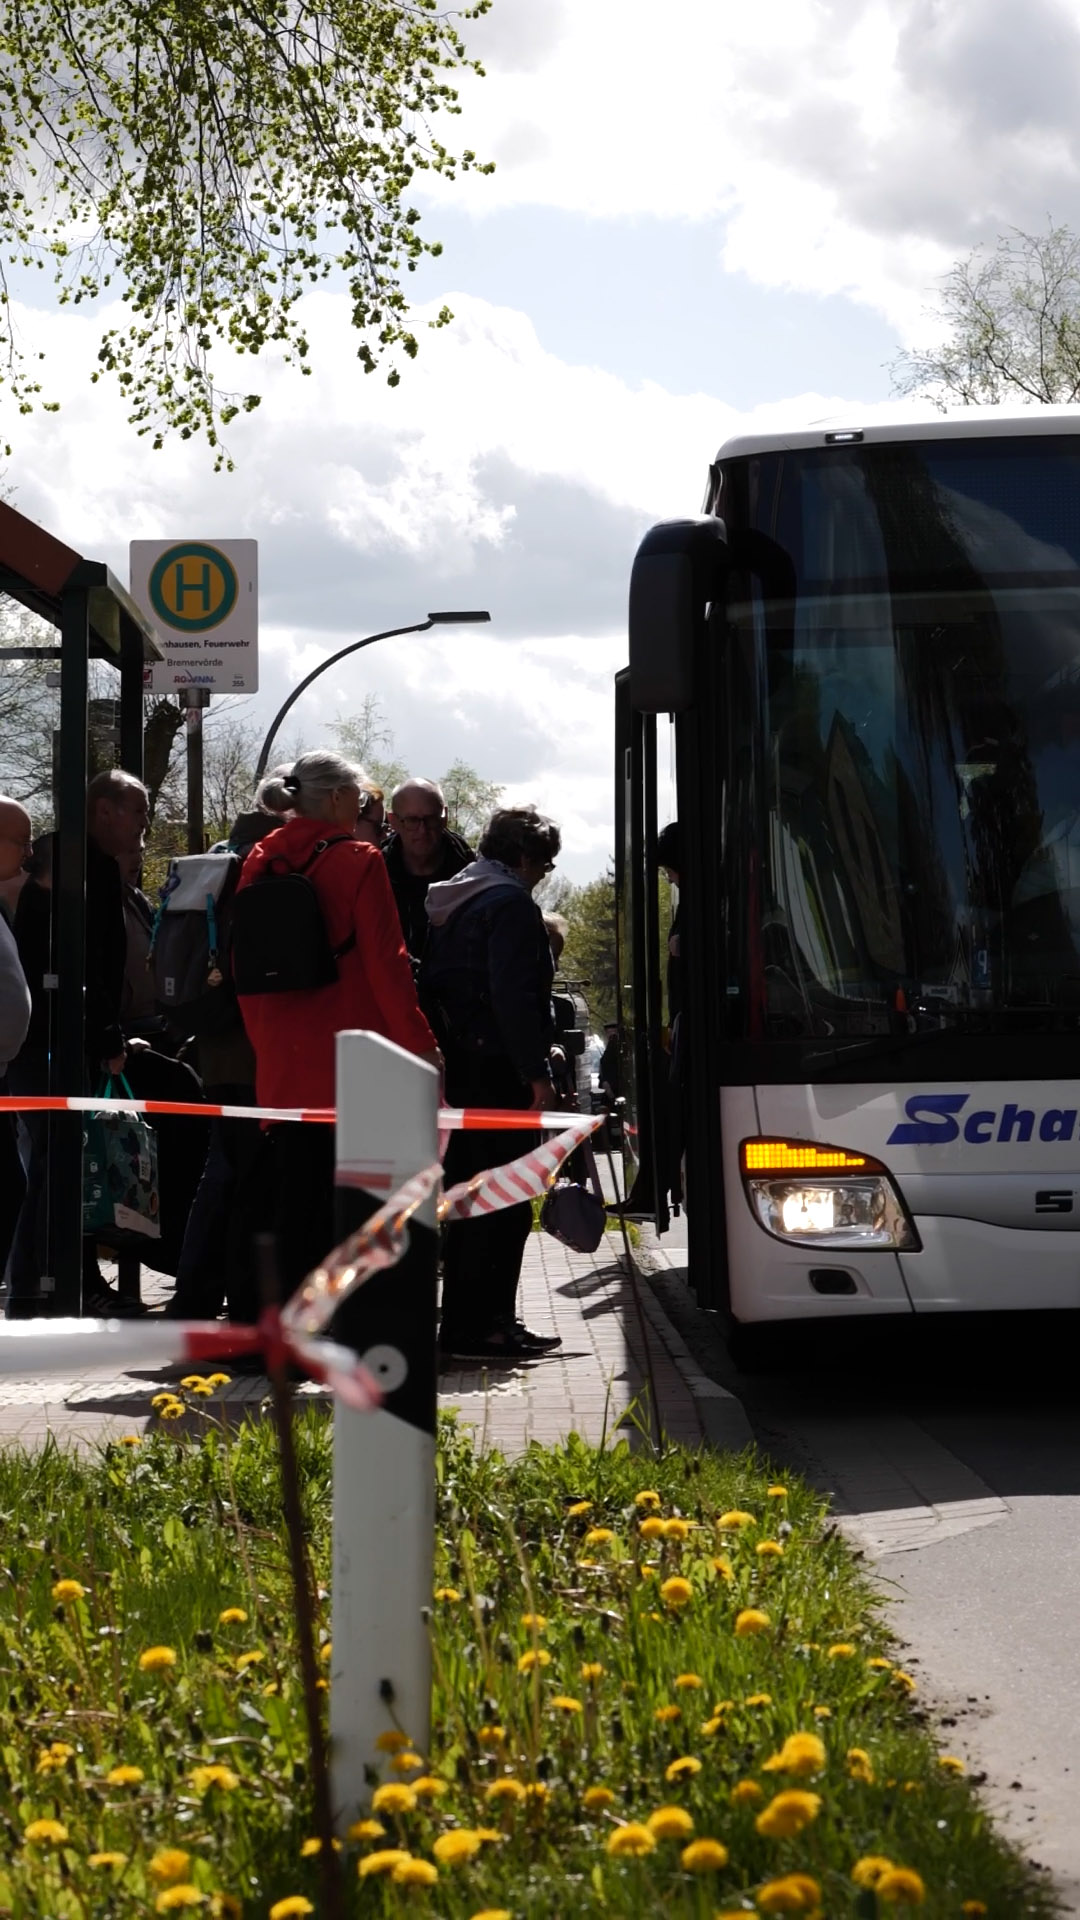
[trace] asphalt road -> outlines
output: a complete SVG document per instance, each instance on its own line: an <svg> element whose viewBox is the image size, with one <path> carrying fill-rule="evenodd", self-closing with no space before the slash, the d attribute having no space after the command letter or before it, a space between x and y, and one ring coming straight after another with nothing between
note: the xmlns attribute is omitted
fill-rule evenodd
<svg viewBox="0 0 1080 1920"><path fill-rule="evenodd" d="M676 1222L652 1282L702 1369L741 1397L757 1439L778 1466L798 1469L831 1498L846 1530L872 1556L889 1597L892 1621L919 1675L921 1697L942 1716L946 1745L982 1776L986 1802L1033 1860L1049 1870L1067 1913L1080 1913L1080 1501L1080 1316L1007 1316L995 1324L933 1320L799 1333L755 1372L737 1372L716 1318L695 1308L679 1267L683 1237Z"/></svg>

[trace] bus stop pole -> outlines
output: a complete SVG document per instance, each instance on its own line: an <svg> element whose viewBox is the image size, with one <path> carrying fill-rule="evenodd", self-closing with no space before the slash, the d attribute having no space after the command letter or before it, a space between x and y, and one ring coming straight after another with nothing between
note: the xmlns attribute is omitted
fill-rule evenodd
<svg viewBox="0 0 1080 1920"><path fill-rule="evenodd" d="M437 1231L434 1196L411 1218L407 1251L397 1265L373 1275L345 1304L332 1324L332 1335L358 1352L385 1395L379 1411L361 1414L337 1402L334 1411L332 1660L330 1713L334 1817L345 1828L368 1800L388 1757L377 1748L378 1735L399 1729L424 1754L430 1735L431 1653L426 1621L434 1584ZM438 1156L439 1077L435 1069L378 1035L350 1031L337 1036L336 1207L341 1237L359 1227L406 1179L434 1163Z"/></svg>
<svg viewBox="0 0 1080 1920"><path fill-rule="evenodd" d="M187 845L189 854L200 854L205 850L204 795L203 712L209 704L210 695L208 689L196 687L183 690L179 696L180 705L185 709L186 733L187 817Z"/></svg>

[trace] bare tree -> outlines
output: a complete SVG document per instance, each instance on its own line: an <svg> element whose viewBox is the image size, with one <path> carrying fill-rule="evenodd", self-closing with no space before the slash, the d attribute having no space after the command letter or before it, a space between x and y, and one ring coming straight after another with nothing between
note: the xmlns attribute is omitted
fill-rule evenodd
<svg viewBox="0 0 1080 1920"><path fill-rule="evenodd" d="M1044 404L1074 403L1080 395L1080 239L1068 227L1048 225L1047 232L1033 235L1014 228L1000 238L991 253L979 248L947 274L935 312L944 328L941 344L926 350L901 353L892 368L895 389L904 394L917 394L943 407L951 400L967 404L989 404L1015 399Z"/></svg>

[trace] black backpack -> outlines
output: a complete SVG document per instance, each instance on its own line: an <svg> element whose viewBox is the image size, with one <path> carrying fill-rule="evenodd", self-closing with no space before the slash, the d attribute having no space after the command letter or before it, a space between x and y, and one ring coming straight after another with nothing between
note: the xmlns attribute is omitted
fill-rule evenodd
<svg viewBox="0 0 1080 1920"><path fill-rule="evenodd" d="M331 847L352 840L352 836L340 835L318 841L307 861L299 869L277 864L280 855L268 862L263 872L233 899L231 923L233 985L238 995L307 991L333 984L338 979L338 961L357 944L354 930L338 948L332 948L317 893L307 875L317 859Z"/></svg>
<svg viewBox="0 0 1080 1920"><path fill-rule="evenodd" d="M186 856L172 860L153 927L148 964L153 970L156 1003L176 1039L219 1037L240 1025L240 1016L229 974L228 957L236 885L242 861L235 852Z"/></svg>

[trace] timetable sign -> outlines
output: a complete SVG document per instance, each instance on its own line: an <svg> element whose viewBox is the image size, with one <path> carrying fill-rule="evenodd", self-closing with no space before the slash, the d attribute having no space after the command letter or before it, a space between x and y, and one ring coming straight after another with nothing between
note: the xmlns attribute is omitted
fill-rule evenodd
<svg viewBox="0 0 1080 1920"><path fill-rule="evenodd" d="M148 664L143 677L146 691L177 694L188 688L202 688L213 694L254 693L258 686L258 631L257 540L197 540L132 542L130 548L130 594L156 630L164 646L165 660Z"/></svg>

